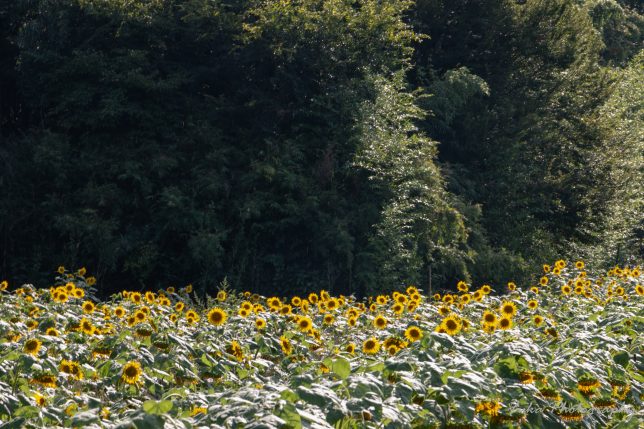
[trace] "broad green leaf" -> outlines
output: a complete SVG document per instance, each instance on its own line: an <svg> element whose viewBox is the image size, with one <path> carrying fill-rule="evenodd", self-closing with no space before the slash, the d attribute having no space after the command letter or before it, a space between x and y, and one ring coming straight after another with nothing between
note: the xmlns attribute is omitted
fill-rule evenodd
<svg viewBox="0 0 644 429"><path fill-rule="evenodd" d="M163 414L169 412L173 407L173 402L168 400L154 401L156 400L149 400L144 402L142 407L145 412L151 414Z"/></svg>

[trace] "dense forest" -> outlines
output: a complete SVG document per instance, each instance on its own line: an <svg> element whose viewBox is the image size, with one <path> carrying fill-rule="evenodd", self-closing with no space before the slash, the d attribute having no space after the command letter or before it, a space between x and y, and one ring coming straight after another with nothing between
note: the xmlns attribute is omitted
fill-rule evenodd
<svg viewBox="0 0 644 429"><path fill-rule="evenodd" d="M87 268L105 292L193 283L197 290L210 290L224 278L236 288L257 292L287 294L315 289L360 295L414 283L422 288L452 288L459 279L476 283L529 282L539 264L559 258L581 258L600 267L640 262L644 256L644 58L643 52L644 12L639 1L611 0L13 0L0 3L0 278L46 286L59 265Z"/></svg>

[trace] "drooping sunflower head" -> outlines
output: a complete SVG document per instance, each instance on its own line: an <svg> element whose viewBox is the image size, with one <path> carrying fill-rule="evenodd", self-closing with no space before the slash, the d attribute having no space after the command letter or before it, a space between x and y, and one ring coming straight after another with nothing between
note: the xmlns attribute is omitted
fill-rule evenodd
<svg viewBox="0 0 644 429"><path fill-rule="evenodd" d="M139 379L143 371L141 365L138 361L131 361L124 365L122 372L122 377L121 375L122 380L129 384L135 384Z"/></svg>
<svg viewBox="0 0 644 429"><path fill-rule="evenodd" d="M209 311L207 316L208 320L212 325L217 326L221 326L226 322L227 318L227 314L222 308L215 307Z"/></svg>

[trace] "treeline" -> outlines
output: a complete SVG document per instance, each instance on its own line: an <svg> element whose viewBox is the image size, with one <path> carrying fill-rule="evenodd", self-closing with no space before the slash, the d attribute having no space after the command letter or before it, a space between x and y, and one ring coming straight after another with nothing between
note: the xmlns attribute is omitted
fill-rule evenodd
<svg viewBox="0 0 644 429"><path fill-rule="evenodd" d="M106 291L193 283L197 289L210 289L225 277L236 288L258 292L287 294L315 288L358 295L414 283L424 288L452 287L459 279L477 282L527 282L536 265L562 257L584 258L599 266L643 259L644 92L643 15L640 2L606 0L143 0L24 0L0 2L0 277L47 286L57 266L87 267Z"/></svg>

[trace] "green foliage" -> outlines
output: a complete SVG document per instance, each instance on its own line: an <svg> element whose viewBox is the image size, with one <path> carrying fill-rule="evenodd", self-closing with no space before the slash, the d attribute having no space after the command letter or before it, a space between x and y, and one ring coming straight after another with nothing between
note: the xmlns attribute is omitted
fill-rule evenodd
<svg viewBox="0 0 644 429"><path fill-rule="evenodd" d="M459 279L478 282L529 281L529 266L560 256L584 256L599 263L635 262L642 257L642 205L636 186L642 181L641 78L642 11L634 2L606 0L485 0L474 2L463 0L295 0L173 0L160 2L109 0L34 0L2 3L0 15L0 275L18 281L46 282L55 266L89 266L102 283L156 286L191 280L203 292L226 276L232 285L259 292L279 290L285 293L318 288L361 294L413 282L423 287L450 287Z"/></svg>

